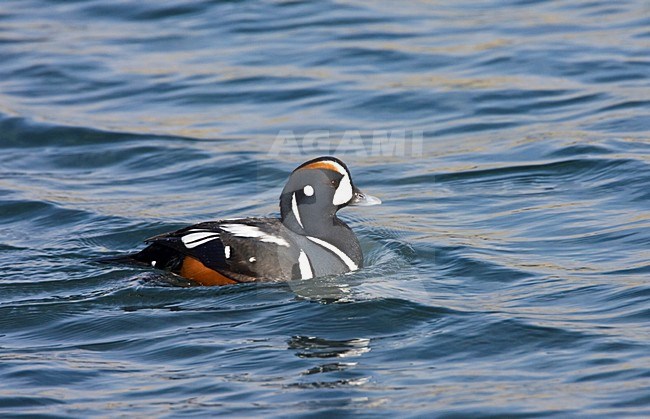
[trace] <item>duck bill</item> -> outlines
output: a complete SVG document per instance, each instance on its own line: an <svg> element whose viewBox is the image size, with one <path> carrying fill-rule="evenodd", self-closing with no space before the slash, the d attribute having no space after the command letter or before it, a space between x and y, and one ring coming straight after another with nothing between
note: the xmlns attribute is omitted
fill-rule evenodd
<svg viewBox="0 0 650 419"><path fill-rule="evenodd" d="M369 206L378 205L382 203L380 199L374 196L366 194L355 188L353 197L349 204L349 205L354 206Z"/></svg>

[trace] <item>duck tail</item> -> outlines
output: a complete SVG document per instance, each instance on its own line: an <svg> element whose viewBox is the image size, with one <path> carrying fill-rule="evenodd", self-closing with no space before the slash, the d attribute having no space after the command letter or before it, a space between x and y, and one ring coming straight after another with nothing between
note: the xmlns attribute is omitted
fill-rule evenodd
<svg viewBox="0 0 650 419"><path fill-rule="evenodd" d="M139 253L131 253L127 254L113 256L96 258L94 261L101 264L118 264L131 265L142 266L147 265L146 261L138 257Z"/></svg>
<svg viewBox="0 0 650 419"><path fill-rule="evenodd" d="M147 266L170 270L178 267L182 262L184 256L173 249L156 243L148 246L139 252L99 258L97 262L105 264L122 264L134 266Z"/></svg>

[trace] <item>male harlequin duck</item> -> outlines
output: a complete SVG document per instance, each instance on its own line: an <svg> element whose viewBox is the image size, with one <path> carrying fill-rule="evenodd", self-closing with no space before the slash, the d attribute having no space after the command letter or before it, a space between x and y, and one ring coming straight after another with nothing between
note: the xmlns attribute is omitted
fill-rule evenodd
<svg viewBox="0 0 650 419"><path fill-rule="evenodd" d="M139 252L128 257L132 260L175 273L203 285L221 285L259 281L279 281L340 274L356 270L363 266L363 256L359 242L354 232L335 215L339 209L349 205L374 205L382 203L379 199L363 193L353 185L348 167L335 157L320 157L304 163L292 172L280 196L281 218L250 218L205 222L190 226L177 231L156 236L146 240L149 246Z"/></svg>

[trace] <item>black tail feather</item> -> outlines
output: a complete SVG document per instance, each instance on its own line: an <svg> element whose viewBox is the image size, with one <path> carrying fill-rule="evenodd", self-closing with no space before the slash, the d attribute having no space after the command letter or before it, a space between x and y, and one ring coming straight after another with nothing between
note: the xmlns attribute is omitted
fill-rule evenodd
<svg viewBox="0 0 650 419"><path fill-rule="evenodd" d="M119 264L134 265L143 266L147 264L143 261L135 258L138 254L131 253L129 254L119 255L115 256L103 257L95 259L95 262L102 264Z"/></svg>
<svg viewBox="0 0 650 419"><path fill-rule="evenodd" d="M148 246L140 252L101 258L96 261L100 263L113 264L123 264L141 266L151 266L162 269L175 271L183 262L184 256L174 249L155 243Z"/></svg>

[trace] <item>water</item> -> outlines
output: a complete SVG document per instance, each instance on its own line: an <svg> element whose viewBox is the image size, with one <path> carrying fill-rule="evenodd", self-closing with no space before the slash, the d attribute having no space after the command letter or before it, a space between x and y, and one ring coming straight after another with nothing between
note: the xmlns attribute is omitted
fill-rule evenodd
<svg viewBox="0 0 650 419"><path fill-rule="evenodd" d="M398 416L620 417L650 415L650 191L650 45L650 9L646 1L388 2L65 1L19 0L0 2L0 401L2 415L103 416L310 415ZM171 286L171 277L151 270L93 264L95 258L137 249L144 238L198 221L277 213L278 195L289 172L302 161L332 152L348 163L358 186L384 199L383 206L341 211L360 237L368 266L354 275L285 284L245 285L216 288Z"/></svg>

